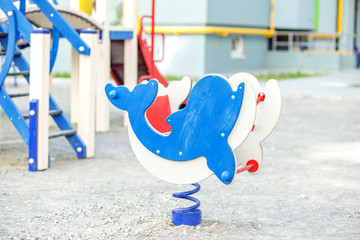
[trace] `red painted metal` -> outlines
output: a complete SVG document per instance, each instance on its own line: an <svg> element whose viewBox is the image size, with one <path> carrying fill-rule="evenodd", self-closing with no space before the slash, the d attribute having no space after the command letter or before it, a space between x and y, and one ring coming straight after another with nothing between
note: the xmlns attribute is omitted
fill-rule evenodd
<svg viewBox="0 0 360 240"><path fill-rule="evenodd" d="M248 171L252 173L252 172L256 172L258 170L259 166L258 162L255 160L253 159L248 161L245 167L241 168L239 168L236 172L236 174L246 171Z"/></svg>
<svg viewBox="0 0 360 240"><path fill-rule="evenodd" d="M141 17L140 22L140 31L138 39L139 42L140 50L148 68L149 72L149 74L145 76L140 76L138 83L141 83L141 81L146 80L153 78L157 79L160 83L166 87L168 86L168 82L166 80L159 72L154 62L158 62L163 60L164 56L164 46L165 36L166 35L162 34L163 42L163 55L161 59L159 60L154 60L154 45L155 29L154 31L155 25L155 0L152 0L152 15L145 15ZM151 20L151 45L149 46L146 41L146 35L143 24L143 20L146 18L150 18Z"/></svg>
<svg viewBox="0 0 360 240"><path fill-rule="evenodd" d="M257 97L257 100L256 101L258 105L260 101L261 102L265 100L265 94L262 92L260 92Z"/></svg>

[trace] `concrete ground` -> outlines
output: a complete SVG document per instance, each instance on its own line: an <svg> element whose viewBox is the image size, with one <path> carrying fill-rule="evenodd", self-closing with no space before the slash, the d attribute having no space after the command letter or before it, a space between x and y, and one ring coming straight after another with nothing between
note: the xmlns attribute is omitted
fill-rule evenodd
<svg viewBox="0 0 360 240"><path fill-rule="evenodd" d="M200 183L202 188L195 196L200 200L203 217L203 223L196 227L181 226L176 228L171 221L171 209L178 207L189 206L187 201L171 198L171 193L192 188L174 185L158 180L147 172L136 159L130 147L126 129L122 127L122 113L111 107L111 132L96 134L96 157L79 161L65 139L50 140L51 168L45 171L33 173L27 172L27 148L3 113L1 117L0 188L0 239L355 239L360 239L360 71L347 71L324 76L280 81L283 97L282 113L276 129L263 144L264 161L261 172L255 176L244 173L238 175L236 181L231 186L224 186L213 176ZM54 80L55 98L63 100L60 104L69 112L69 80ZM21 83L19 88L7 87L15 91L25 87ZM25 98L22 110L26 111L27 102Z"/></svg>

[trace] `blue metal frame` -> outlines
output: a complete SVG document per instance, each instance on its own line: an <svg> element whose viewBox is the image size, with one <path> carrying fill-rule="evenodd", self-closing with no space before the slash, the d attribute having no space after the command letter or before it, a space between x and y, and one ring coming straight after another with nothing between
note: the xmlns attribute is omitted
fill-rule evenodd
<svg viewBox="0 0 360 240"><path fill-rule="evenodd" d="M0 87L0 104L8 117L17 130L24 141L28 146L29 144L29 128L28 124L23 117L22 113L20 111L16 106L9 96L6 91L3 87Z"/></svg>
<svg viewBox="0 0 360 240"><path fill-rule="evenodd" d="M12 63L15 50L16 42L16 22L15 17L13 12L12 11L12 15L7 17L9 21L8 28L8 34L6 51L7 53L5 60L5 62L3 63L0 75L0 86L2 86L5 79L8 73Z"/></svg>
<svg viewBox="0 0 360 240"><path fill-rule="evenodd" d="M40 0L33 0L33 1L40 9L43 13L53 24L54 28L55 28L60 32L63 37L65 37L80 54L89 55L90 55L90 49L85 42L81 39L79 35L69 24L61 15L48 1Z"/></svg>
<svg viewBox="0 0 360 240"><path fill-rule="evenodd" d="M110 40L117 40L132 39L133 37L133 32L131 31L110 31L109 38L110 36Z"/></svg>
<svg viewBox="0 0 360 240"><path fill-rule="evenodd" d="M30 70L29 65L25 58L21 55L14 57L14 53L21 50L16 45L16 32L19 31L27 41L30 44L30 35L33 30L32 26L20 11L13 5L11 1L1 0L0 3L0 8L6 13L12 12L9 17L9 24L0 24L0 32L8 33L7 37L0 38L0 42L7 52L4 64L0 76L0 105L11 121L19 133L26 144L33 149L33 139L29 139L31 133L32 135L34 126L30 127L20 111L15 104L6 91L3 86L4 81L7 76L12 60L19 71L26 72ZM77 158L86 158L86 147L78 134L76 134L69 136L65 136L77 154ZM51 54L51 70L54 65L57 53L60 33L65 37L69 34L64 34L56 29L56 25L63 24L60 20L54 25L52 51ZM74 130L74 128L63 113L53 117L60 130ZM60 108L52 97L53 96L49 95L49 110L60 110ZM74 38L80 40L76 43L81 43L82 41L79 36L79 34L68 25L76 34ZM85 43L83 54L87 52L88 47ZM25 80L29 83L29 75L24 75ZM47 1L42 1L41 6L47 6ZM29 166L29 170L33 169L33 166ZM62 30L68 30L66 26ZM38 29L34 31L43 31ZM57 16L55 12L53 16ZM65 21L61 16L59 17ZM49 10L52 7L51 4ZM32 155L34 154L32 149Z"/></svg>
<svg viewBox="0 0 360 240"><path fill-rule="evenodd" d="M38 170L37 166L38 160L38 131L38 99L33 99L30 101L29 108L29 158L29 162L28 167L29 165L29 171L36 171Z"/></svg>
<svg viewBox="0 0 360 240"><path fill-rule="evenodd" d="M59 31L55 28L53 28L52 33L52 46L50 50L50 74L52 71L54 66L58 51L59 41L60 35Z"/></svg>
<svg viewBox="0 0 360 240"><path fill-rule="evenodd" d="M16 26L17 30L21 33L28 43L30 44L30 38L31 32L33 28L31 24L26 18L14 5L11 1L3 0L1 0L0 3L0 9L5 13L9 13L7 12L11 11L13 12L13 16L15 16L16 22ZM48 1L43 1L46 2Z"/></svg>

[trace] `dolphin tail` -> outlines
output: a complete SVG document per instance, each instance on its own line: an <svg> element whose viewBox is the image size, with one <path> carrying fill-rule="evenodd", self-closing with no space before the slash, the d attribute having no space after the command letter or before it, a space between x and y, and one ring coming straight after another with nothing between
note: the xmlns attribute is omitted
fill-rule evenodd
<svg viewBox="0 0 360 240"><path fill-rule="evenodd" d="M207 164L210 170L212 170L219 180L225 184L230 184L233 180L235 174L236 168L236 163L233 151L232 150L225 139L224 138L225 142L222 144L218 144L214 147L212 149L205 157L207 160Z"/></svg>

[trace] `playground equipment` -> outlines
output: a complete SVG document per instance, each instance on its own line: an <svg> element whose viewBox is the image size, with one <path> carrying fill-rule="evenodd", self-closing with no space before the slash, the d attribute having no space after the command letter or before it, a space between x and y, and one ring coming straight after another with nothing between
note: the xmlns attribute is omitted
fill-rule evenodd
<svg viewBox="0 0 360 240"><path fill-rule="evenodd" d="M151 15L144 15L139 19L140 27L138 34L138 74L139 78L138 83L140 83L144 80L148 80L152 78L157 79L160 83L166 87L169 85L165 78L161 75L156 66L154 62L161 62L164 58L164 50L161 59L155 60L154 56L155 18L155 0L152 0L152 8ZM122 55L124 46L124 40L111 40L111 49L112 47L111 56L111 73L115 81L120 85L124 84L123 67L123 59ZM144 19L151 19L151 32L150 36L151 40L151 44L149 45L146 39L147 35L144 26ZM165 35L162 33L159 34L162 36L163 48L165 41Z"/></svg>
<svg viewBox="0 0 360 240"><path fill-rule="evenodd" d="M37 149L29 149L30 154L29 165L29 170L42 170L48 168L49 162L47 140L49 138L65 136L77 154L79 158L87 157L86 146L74 128L69 122L58 105L49 93L48 83L51 68L50 63L56 56L58 41L54 38L52 45L50 58L50 31L34 29L30 22L25 17L25 1L20 1L20 9L16 8L12 1L0 1L0 9L6 14L6 18L2 19L2 23L0 27L1 35L0 41L5 50L1 53L5 56L5 61L2 67L0 75L0 104L3 109L27 145ZM55 31L53 33L54 37L61 35L68 39L73 46L79 53L89 55L90 53L90 48L61 16L54 8L51 4L46 1L38 1L34 1L49 19L52 19ZM28 96L28 93L18 94L8 94L3 84L6 77L13 75L23 75L27 82L30 83L30 96L37 99L39 105L37 109L35 100L35 108L28 114L23 115L18 109L12 98L19 97ZM31 67L27 62L16 45L20 33L29 45L33 45L31 52ZM48 125L47 118L51 115L61 131L48 136L47 133ZM39 123L29 125L26 120L29 116L34 114L39 117L30 117L34 120L38 119ZM19 71L12 74L8 74L12 61ZM36 129L40 130L36 133L36 139L29 137L29 133L34 133ZM37 140L35 144L29 140ZM37 126L35 129L30 128Z"/></svg>
<svg viewBox="0 0 360 240"><path fill-rule="evenodd" d="M2 20L0 37L1 45L8 50L0 55L6 56L0 75L0 104L18 131L29 148L29 169L33 171L45 169L49 166L48 147L48 138L65 136L72 146L79 158L92 157L94 153L95 121L97 131L107 131L109 127L109 106L103 88L109 79L110 57L110 39L119 40L124 40L124 56L127 60L124 64L124 76L126 77L128 86L135 86L137 79L137 51L137 38L133 38L134 32L136 33L136 5L134 1L127 1L124 27L116 28L109 26L109 1L97 1L97 20L80 10L53 5L46 1L35 0L27 9L25 0L21 0L18 5L9 0L0 1L0 8L6 15ZM77 123L77 131L72 125L49 93L48 86L49 76L56 59L60 36L65 38L73 45L72 60L71 113L71 122ZM29 114L22 115L10 97L29 96L29 94L8 95L3 84L6 76L23 75L30 84L30 108ZM16 45L22 37L25 42L24 46L31 46L30 67ZM62 132L48 135L48 122L47 117L50 113ZM90 11L89 3L93 1L82 0L78 5L79 9ZM15 73L8 73L12 62L19 71ZM95 116L95 105L98 110ZM50 50L50 35L52 38ZM78 108L81 100L82 107ZM30 117L30 122L25 121ZM72 4L77 2L71 0Z"/></svg>
<svg viewBox="0 0 360 240"><path fill-rule="evenodd" d="M187 106L179 111L180 104L187 99L187 94L181 94L173 103L178 109L173 108L166 120L172 130L165 133L157 132L154 127L149 125L147 109L154 104L162 88L156 79L151 79L148 83L137 85L132 92L123 86L115 87L109 83L104 90L111 103L120 109L128 111L130 120L129 129L129 137L132 148L139 161L153 175L167 182L178 184L192 184L204 180L213 174L224 184L232 183L236 174L245 171L255 174L259 172L262 162L262 152L260 143L269 135L274 128L279 118L281 106L281 97L279 87L275 80L269 80L265 88L261 88L256 78L248 73L238 73L228 79L220 75L207 75L197 82L192 90L187 88L185 84L178 84L179 92L187 92L183 89L188 89L189 98ZM197 200L188 196L195 192L191 191L175 195L197 202L193 207L173 211L173 223L177 225L183 224L198 225L201 214L198 209L199 204ZM172 91L167 91L168 95L172 95ZM200 187L196 185L195 193ZM169 99L175 99L169 96Z"/></svg>

